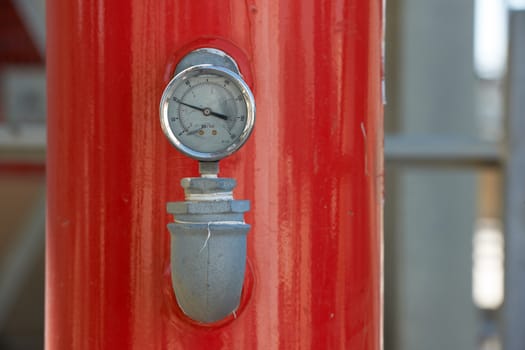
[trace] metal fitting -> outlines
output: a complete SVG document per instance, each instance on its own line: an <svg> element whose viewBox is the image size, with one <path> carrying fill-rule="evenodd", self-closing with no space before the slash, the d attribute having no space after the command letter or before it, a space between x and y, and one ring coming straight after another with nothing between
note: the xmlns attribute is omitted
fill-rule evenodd
<svg viewBox="0 0 525 350"><path fill-rule="evenodd" d="M167 203L167 212L174 215L174 223L167 224L171 234L171 262L172 284L178 304L184 313L191 318L202 323L212 323L220 320L235 312L239 305L243 285L246 262L246 237L251 225L244 223L244 213L250 209L250 203L246 200L233 200L232 191L236 184L235 179L221 178L183 178L181 183L186 195L186 201Z"/></svg>

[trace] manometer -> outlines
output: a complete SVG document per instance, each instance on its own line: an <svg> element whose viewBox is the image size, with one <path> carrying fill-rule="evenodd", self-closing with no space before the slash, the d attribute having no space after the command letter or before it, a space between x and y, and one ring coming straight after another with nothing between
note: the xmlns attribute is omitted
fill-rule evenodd
<svg viewBox="0 0 525 350"><path fill-rule="evenodd" d="M178 150L190 157L203 161L217 161L231 154L240 148L247 140L253 128L255 119L255 107L254 98L249 88L240 75L225 67L208 64L197 64L189 67L176 74L167 86L161 99L160 108L160 116L162 129L169 140Z"/></svg>
<svg viewBox="0 0 525 350"><path fill-rule="evenodd" d="M249 200L235 200L232 194L237 182L234 178L218 178L219 160L238 150L247 140L253 129L255 120L255 107L254 98L248 86L242 78L235 60L224 52L214 48L202 48L190 52L179 61L175 69L175 75L165 89L160 102L160 118L162 130L173 145L184 154L199 161L199 171L202 177L186 177L180 182L185 191L185 201L167 203L167 212L173 215L174 222L167 225L172 236L171 245L171 273L173 290L179 307L187 316L200 323L213 323L239 312L247 257L247 234L251 226L244 221L244 213L248 211L250 206Z"/></svg>

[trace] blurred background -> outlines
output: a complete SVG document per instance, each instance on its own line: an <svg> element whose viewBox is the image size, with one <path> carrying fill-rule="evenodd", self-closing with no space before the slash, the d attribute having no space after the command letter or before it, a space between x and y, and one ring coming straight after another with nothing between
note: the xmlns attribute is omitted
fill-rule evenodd
<svg viewBox="0 0 525 350"><path fill-rule="evenodd" d="M0 346L0 350L23 349L43 349L45 212L45 180L46 92L45 67L45 0L0 0Z"/></svg>
<svg viewBox="0 0 525 350"><path fill-rule="evenodd" d="M497 0L387 0L385 53L386 94L385 125L386 197L385 208L385 350L415 350L524 349L525 298L525 147L520 135L525 135L525 1ZM45 59L45 0L0 0L0 350L43 349L45 212L45 132L46 112Z"/></svg>

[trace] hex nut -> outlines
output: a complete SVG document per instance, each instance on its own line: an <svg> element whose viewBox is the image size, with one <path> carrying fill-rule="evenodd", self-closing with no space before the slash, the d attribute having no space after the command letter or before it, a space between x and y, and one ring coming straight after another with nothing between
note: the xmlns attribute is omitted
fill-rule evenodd
<svg viewBox="0 0 525 350"><path fill-rule="evenodd" d="M197 214L240 213L248 212L250 208L250 200L228 200L226 201L195 201L173 202L167 203L167 211L171 214Z"/></svg>
<svg viewBox="0 0 525 350"><path fill-rule="evenodd" d="M222 192L231 192L236 186L236 180L232 178L183 178L181 181L181 185L184 189L186 193L197 194L204 194Z"/></svg>

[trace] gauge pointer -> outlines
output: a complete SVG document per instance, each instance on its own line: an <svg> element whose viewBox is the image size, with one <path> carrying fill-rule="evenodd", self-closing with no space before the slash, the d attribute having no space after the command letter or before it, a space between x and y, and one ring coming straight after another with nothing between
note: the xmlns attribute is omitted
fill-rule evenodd
<svg viewBox="0 0 525 350"><path fill-rule="evenodd" d="M196 106L188 104L173 96L173 100L181 104L194 109L201 111L205 115L211 115L215 116L224 120L226 120L230 119L229 117L223 114L216 112L213 111L209 108L203 108Z"/></svg>
<svg viewBox="0 0 525 350"><path fill-rule="evenodd" d="M231 118L223 114L216 112L215 112L210 109L208 109L209 113L210 114L214 116L218 117L224 120L227 120ZM205 115L206 113L206 108L204 111Z"/></svg>

